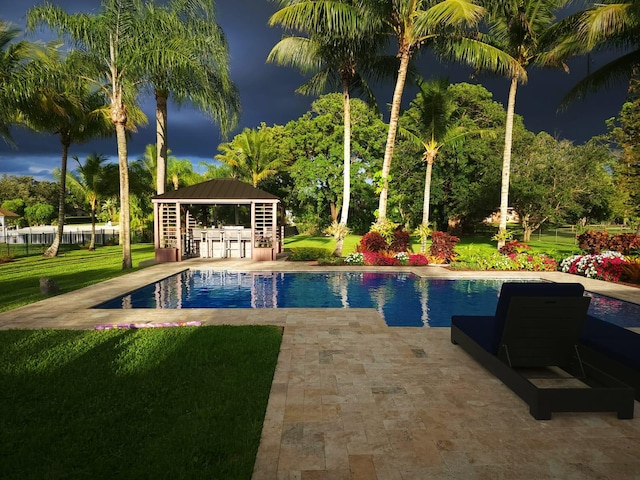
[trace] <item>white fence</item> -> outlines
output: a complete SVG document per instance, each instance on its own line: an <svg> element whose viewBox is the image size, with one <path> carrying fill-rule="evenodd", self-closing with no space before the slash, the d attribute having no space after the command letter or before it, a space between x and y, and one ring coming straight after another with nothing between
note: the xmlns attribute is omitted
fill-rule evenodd
<svg viewBox="0 0 640 480"><path fill-rule="evenodd" d="M29 227L16 230L7 230L4 236L0 230L0 244L15 245L48 245L52 243L55 237L58 228L52 225L47 227ZM84 245L89 243L91 238L91 226L65 226L63 233L62 244ZM119 230L115 227L105 227L101 226L96 228L96 234L95 241L96 245L118 244Z"/></svg>

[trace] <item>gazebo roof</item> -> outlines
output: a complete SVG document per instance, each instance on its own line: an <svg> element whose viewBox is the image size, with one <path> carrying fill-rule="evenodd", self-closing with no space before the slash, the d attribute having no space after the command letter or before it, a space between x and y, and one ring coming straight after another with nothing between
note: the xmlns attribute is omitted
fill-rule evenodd
<svg viewBox="0 0 640 480"><path fill-rule="evenodd" d="M152 197L153 202L162 201L169 201L192 200L201 202L206 200L213 201L227 201L258 200L279 201L279 197L254 187L252 185L233 179L214 179L205 182L171 191Z"/></svg>
<svg viewBox="0 0 640 480"><path fill-rule="evenodd" d="M19 215L15 213L5 209L0 208L0 216L5 217L19 217Z"/></svg>

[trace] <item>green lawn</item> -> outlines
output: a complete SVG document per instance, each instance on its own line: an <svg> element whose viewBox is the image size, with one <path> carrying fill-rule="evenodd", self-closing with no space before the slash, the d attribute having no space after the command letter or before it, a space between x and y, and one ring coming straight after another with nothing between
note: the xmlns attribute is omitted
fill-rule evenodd
<svg viewBox="0 0 640 480"><path fill-rule="evenodd" d="M122 250L120 246L100 247L94 251L82 250L70 250L54 258L47 258L40 255L35 255L19 258L7 263L0 264L0 311L5 311L40 300L44 297L40 294L39 281L40 277L48 277L55 281L60 287L60 293L64 293L109 279L132 271L140 268L140 263L154 258L154 246L150 244L132 244L133 270L122 271Z"/></svg>
<svg viewBox="0 0 640 480"><path fill-rule="evenodd" d="M532 252L549 254L553 256L569 256L579 251L568 232L563 232L562 241L556 242L556 234L548 234L533 238L529 244ZM308 247L325 248L330 254L335 246L335 238L328 236L297 235L285 238L285 249L300 247ZM496 242L491 240L491 235L463 236L456 248L469 248L486 253L490 253L496 250ZM362 236L354 235L348 235L344 240L342 256L346 256L354 251ZM414 252L420 252L420 244L419 237L412 235L412 248ZM430 244L430 239L427 243L427 249Z"/></svg>
<svg viewBox="0 0 640 480"><path fill-rule="evenodd" d="M0 477L6 480L141 478L146 479L192 479L196 478L249 479L252 472L282 336L281 328L261 326L212 326L126 330L90 331L51 330L0 330Z"/></svg>

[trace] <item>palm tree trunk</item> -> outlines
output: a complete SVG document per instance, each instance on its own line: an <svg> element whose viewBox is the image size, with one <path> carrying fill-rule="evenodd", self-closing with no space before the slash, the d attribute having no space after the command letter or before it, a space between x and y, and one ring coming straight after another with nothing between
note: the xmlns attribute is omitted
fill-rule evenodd
<svg viewBox="0 0 640 480"><path fill-rule="evenodd" d="M348 216L350 204L350 191L351 137L351 121L350 98L348 84L344 84L343 89L344 132L343 137L343 200L340 219L340 224L346 226L348 221ZM333 256L340 257L342 254L344 239L344 235L340 233L336 236L336 245L332 254Z"/></svg>
<svg viewBox="0 0 640 480"><path fill-rule="evenodd" d="M156 91L155 95L156 101L156 126L157 158L156 166L157 170L156 181L157 194L161 194L165 193L166 178L167 172L167 95L163 92Z"/></svg>
<svg viewBox="0 0 640 480"><path fill-rule="evenodd" d="M127 117L126 108L122 102L121 98L118 96L114 101L111 114L111 119L115 126L116 132L118 154L120 191L119 240L123 250L123 256L122 269L128 269L132 268L130 230L129 180L128 165L128 158L126 132L126 125Z"/></svg>
<svg viewBox="0 0 640 480"><path fill-rule="evenodd" d="M341 213L340 223L347 225L350 202L350 174L351 152L351 123L350 100L348 84L343 87L344 130L343 149L343 160L344 164L343 179L343 201Z"/></svg>
<svg viewBox="0 0 640 480"><path fill-rule="evenodd" d="M510 167L512 146L513 126L515 107L515 102L519 75L516 73L512 79L509 92L506 120L505 129L505 138L502 171L501 189L500 220L498 234L506 232L506 226L509 198ZM505 239L498 239L498 249L505 245Z"/></svg>
<svg viewBox="0 0 640 480"><path fill-rule="evenodd" d="M398 72L398 76L395 87L392 102L390 117L388 135L385 150L382 171L382 188L380 192L378 212L378 223L382 223L386 219L388 192L388 180L397 130L401 104L402 95L405 83L410 57L410 51L408 47L401 48L400 65Z"/></svg>
<svg viewBox="0 0 640 480"><path fill-rule="evenodd" d="M425 185L423 203L423 210L422 225L426 228L429 223L430 193L431 179L432 174L433 158L427 158L427 163L425 179ZM425 254L426 250L426 236L423 236L421 243L421 253Z"/></svg>
<svg viewBox="0 0 640 480"><path fill-rule="evenodd" d="M95 227L96 213L96 205L97 201L94 197L91 202L91 236L89 248L90 251L95 250L95 239L96 231Z"/></svg>
<svg viewBox="0 0 640 480"><path fill-rule="evenodd" d="M61 135L62 152L61 159L61 166L59 186L58 207L58 223L55 237L50 247L44 252L43 256L50 257L54 257L58 255L59 247L62 243L63 233L65 218L66 190L67 161L68 159L68 149L71 142L67 135Z"/></svg>

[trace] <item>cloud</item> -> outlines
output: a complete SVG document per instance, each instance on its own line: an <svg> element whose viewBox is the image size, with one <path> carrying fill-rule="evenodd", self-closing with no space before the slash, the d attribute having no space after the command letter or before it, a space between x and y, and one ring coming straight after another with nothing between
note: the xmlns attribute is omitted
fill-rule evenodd
<svg viewBox="0 0 640 480"><path fill-rule="evenodd" d="M298 118L309 109L314 98L293 93L307 79L294 69L265 63L268 53L282 36L282 30L267 26L267 20L278 7L274 3L262 0L232 0L216 3L218 21L222 26L229 44L231 75L240 92L242 111L241 123L232 135L246 127L255 128L263 121L268 125L283 124ZM559 101L587 70L585 60L571 61L571 74L548 70L531 70L528 84L519 86L515 112L524 117L525 125L534 132L543 131L581 143L591 137L605 132L605 119L618 114L627 93L624 85L592 95L563 112L557 112ZM180 107L169 104L169 148L177 158L194 158L213 159L221 140L219 128L200 112L187 105ZM0 173L29 174L31 166L41 175L59 165L60 142L55 136L15 130L15 138L20 150L15 151L0 142ZM469 82L470 69L456 64L440 64L428 53L418 57L418 71L425 79L437 75L449 76L451 82ZM144 153L146 145L155 143L155 101L148 95L143 98L142 106L149 119L149 124L131 137L128 147L130 160L134 160ZM0 17L24 27L27 8L43 2L38 0L0 2ZM117 153L115 137L93 141L85 145L72 145L70 154L82 158L94 152L114 157ZM504 78L486 77L480 80L494 94L494 99L506 105L509 83ZM99 8L97 0L58 0L54 3L70 13L80 11L95 11ZM393 91L393 81L375 88L380 108L386 120ZM600 66L611 57L595 54L590 60L592 69ZM407 84L403 98L406 105L415 93L415 88ZM44 34L38 32L36 39Z"/></svg>

